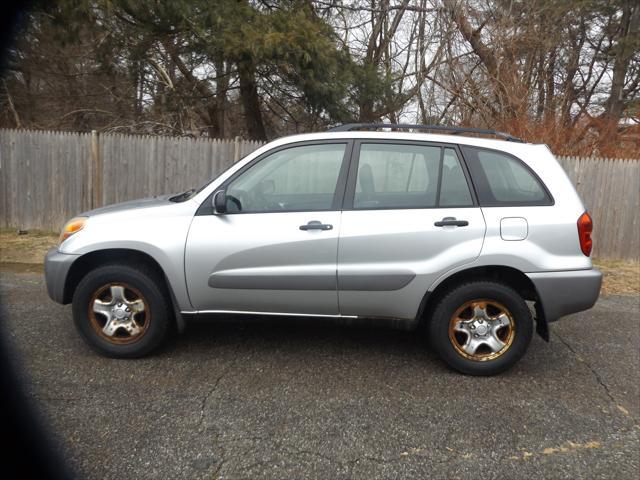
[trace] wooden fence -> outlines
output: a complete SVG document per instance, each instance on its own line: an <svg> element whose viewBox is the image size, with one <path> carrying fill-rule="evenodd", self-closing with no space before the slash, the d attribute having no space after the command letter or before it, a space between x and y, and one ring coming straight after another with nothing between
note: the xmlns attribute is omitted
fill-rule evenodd
<svg viewBox="0 0 640 480"><path fill-rule="evenodd" d="M103 205L161 194L181 191L198 186L222 172L240 158L258 148L263 143L253 141L134 136L111 134L106 135L32 131L0 130L0 227L7 228L58 230L64 221L80 212ZM640 161L591 158L558 157L576 187L595 222L594 255L614 259L640 259Z"/></svg>
<svg viewBox="0 0 640 480"><path fill-rule="evenodd" d="M557 157L559 161L571 179L590 214L594 223L594 256L615 259L627 259L640 260L640 160L625 160L602 158Z"/></svg>
<svg viewBox="0 0 640 480"><path fill-rule="evenodd" d="M58 230L65 221L76 214L100 206L128 200L181 191L200 186L226 169L243 156L257 149L263 143L238 139L226 140L121 135L117 134L102 134L7 130L0 130L0 227L7 228Z"/></svg>

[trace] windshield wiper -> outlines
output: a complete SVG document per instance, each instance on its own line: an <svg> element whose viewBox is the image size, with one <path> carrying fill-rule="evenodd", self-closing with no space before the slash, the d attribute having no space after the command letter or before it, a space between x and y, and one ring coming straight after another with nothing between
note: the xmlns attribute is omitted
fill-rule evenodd
<svg viewBox="0 0 640 480"><path fill-rule="evenodd" d="M173 202L181 202L187 200L196 190L197 189L193 188L182 193L172 197L168 199Z"/></svg>

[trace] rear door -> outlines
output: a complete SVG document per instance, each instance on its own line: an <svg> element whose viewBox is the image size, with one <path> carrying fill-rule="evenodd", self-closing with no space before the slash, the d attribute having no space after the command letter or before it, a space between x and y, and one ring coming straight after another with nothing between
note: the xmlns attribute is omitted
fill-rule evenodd
<svg viewBox="0 0 640 480"><path fill-rule="evenodd" d="M430 285L443 273L460 265L473 261L480 253L485 232L484 218L470 187L469 175L456 147L448 144L428 144L424 142L399 142L363 140L356 142L346 190L338 252L338 293L340 314L377 317L412 318L416 316L421 301Z"/></svg>

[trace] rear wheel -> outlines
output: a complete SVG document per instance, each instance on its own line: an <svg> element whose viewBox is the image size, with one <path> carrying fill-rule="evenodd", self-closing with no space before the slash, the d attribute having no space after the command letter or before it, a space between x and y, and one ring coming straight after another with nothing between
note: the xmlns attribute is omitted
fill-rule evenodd
<svg viewBox="0 0 640 480"><path fill-rule="evenodd" d="M73 315L76 328L85 341L96 351L106 356L121 358L131 358L145 355L160 345L166 336L170 320L170 304L167 297L166 290L154 274L143 267L135 268L125 265L106 265L95 269L87 274L76 288L73 299Z"/></svg>
<svg viewBox="0 0 640 480"><path fill-rule="evenodd" d="M503 284L487 281L478 281L464 284L450 290L436 306L429 324L430 339L432 347L449 366L461 372L472 375L491 375L499 373L511 367L524 355L532 337L533 321L528 307L525 302L515 290Z"/></svg>

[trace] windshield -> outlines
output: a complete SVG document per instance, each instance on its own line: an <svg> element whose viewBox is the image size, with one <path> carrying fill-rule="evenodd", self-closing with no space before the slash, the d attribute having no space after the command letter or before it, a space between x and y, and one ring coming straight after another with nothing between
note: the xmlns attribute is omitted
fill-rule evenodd
<svg viewBox="0 0 640 480"><path fill-rule="evenodd" d="M214 177L208 180L197 189L193 188L172 197L169 200L176 203L187 201L195 196L203 190L212 182L230 169L234 166L240 161L246 158L246 154L245 156L241 157L238 161L233 163L228 167Z"/></svg>

